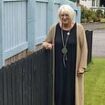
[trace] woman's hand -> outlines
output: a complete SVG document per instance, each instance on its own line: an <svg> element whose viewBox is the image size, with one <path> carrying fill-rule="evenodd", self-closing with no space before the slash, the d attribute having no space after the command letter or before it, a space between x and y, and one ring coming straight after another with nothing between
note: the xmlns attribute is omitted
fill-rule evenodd
<svg viewBox="0 0 105 105"><path fill-rule="evenodd" d="M77 73L78 77L79 76L84 73L84 68L79 68L78 72Z"/></svg>
<svg viewBox="0 0 105 105"><path fill-rule="evenodd" d="M52 49L53 45L53 44L47 42L43 42L42 46L46 49Z"/></svg>

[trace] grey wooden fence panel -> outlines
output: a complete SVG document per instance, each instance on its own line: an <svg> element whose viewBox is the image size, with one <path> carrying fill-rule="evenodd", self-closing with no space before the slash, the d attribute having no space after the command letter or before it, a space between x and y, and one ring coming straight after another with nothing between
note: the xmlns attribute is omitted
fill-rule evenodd
<svg viewBox="0 0 105 105"><path fill-rule="evenodd" d="M63 4L68 4L72 6L73 8L78 9L75 5L75 4L69 1L68 2L64 0L28 0L28 2L25 0L1 0L0 5L1 10L0 15L0 22L2 23L0 26L0 49L1 47L0 54L0 66L5 65L5 60L19 53L24 50L28 49L31 50L38 44L42 43L42 42L45 38L49 28L51 25L58 22L58 16L57 11L60 5ZM76 19L76 20L80 19L80 15L79 13ZM80 12L79 10L78 13Z"/></svg>
<svg viewBox="0 0 105 105"><path fill-rule="evenodd" d="M56 3L55 1L54 6L54 13L53 18L55 23L57 23L59 18L58 15L58 9L60 5L60 3Z"/></svg>
<svg viewBox="0 0 105 105"><path fill-rule="evenodd" d="M3 20L4 25L3 26L3 46L4 56L8 56L6 58L10 57L11 55L12 57L12 53L7 53L12 50L13 50L18 47L20 46L24 46L25 45L27 41L26 36L27 38L26 33L26 4L25 0L24 2L14 1L16 2L8 1L9 2L5 1L3 7L4 7L3 12L4 19Z"/></svg>
<svg viewBox="0 0 105 105"><path fill-rule="evenodd" d="M47 9L48 3L46 2L36 2L36 9L35 13L36 11L35 18L35 36L36 34L35 40L35 44L41 43L45 37L46 36L47 26L47 19L51 17L49 16L47 16L48 7Z"/></svg>

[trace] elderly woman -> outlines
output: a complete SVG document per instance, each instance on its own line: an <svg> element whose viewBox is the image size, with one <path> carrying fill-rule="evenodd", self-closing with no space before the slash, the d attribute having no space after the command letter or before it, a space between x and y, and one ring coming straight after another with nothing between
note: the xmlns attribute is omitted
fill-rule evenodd
<svg viewBox="0 0 105 105"><path fill-rule="evenodd" d="M58 12L59 18L60 21L55 25L51 27L45 40L43 43L43 47L47 49L53 49L53 105L84 105L84 72L87 66L87 46L84 28L83 27L81 24L75 22L74 19L75 15L75 11L68 5L63 5L59 8Z"/></svg>

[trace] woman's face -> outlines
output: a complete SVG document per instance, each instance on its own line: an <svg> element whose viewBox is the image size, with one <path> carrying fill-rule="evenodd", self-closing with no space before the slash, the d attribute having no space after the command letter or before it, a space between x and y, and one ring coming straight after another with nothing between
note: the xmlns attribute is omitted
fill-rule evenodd
<svg viewBox="0 0 105 105"><path fill-rule="evenodd" d="M66 12L61 12L60 17L60 19L63 25L66 25L71 23L71 20L69 14Z"/></svg>

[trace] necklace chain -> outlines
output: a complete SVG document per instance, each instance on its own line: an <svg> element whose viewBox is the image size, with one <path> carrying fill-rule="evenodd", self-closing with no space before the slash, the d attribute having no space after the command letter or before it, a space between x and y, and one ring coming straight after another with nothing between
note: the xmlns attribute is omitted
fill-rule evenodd
<svg viewBox="0 0 105 105"><path fill-rule="evenodd" d="M68 32L66 38L65 42L64 44L64 39L63 30L61 28L61 34L63 46L64 47L68 46L67 45L68 39L70 35L70 32Z"/></svg>
<svg viewBox="0 0 105 105"><path fill-rule="evenodd" d="M68 32L66 38L65 42L64 44L64 39L63 30L61 28L61 34L63 47L61 51L62 51L63 55L63 61L64 67L66 67L67 55L67 51L68 53L67 47L66 49L67 45L68 39L70 35L70 32Z"/></svg>

